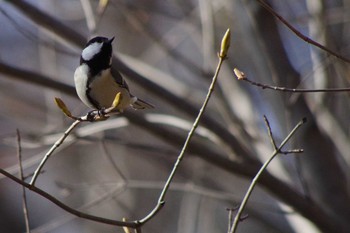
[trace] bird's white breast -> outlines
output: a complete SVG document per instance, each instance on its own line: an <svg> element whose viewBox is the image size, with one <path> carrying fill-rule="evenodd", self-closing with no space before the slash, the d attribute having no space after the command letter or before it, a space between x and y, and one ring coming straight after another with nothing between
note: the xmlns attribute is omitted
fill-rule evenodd
<svg viewBox="0 0 350 233"><path fill-rule="evenodd" d="M89 67L85 64L83 64L76 69L74 75L75 88L79 98L81 99L83 103L91 108L95 108L89 100L86 94L87 90L88 77L87 75L89 71Z"/></svg>

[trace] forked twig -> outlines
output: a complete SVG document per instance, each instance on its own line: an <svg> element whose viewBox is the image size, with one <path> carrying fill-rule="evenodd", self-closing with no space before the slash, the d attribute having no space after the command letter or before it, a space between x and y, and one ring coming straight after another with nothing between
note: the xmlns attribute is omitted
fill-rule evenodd
<svg viewBox="0 0 350 233"><path fill-rule="evenodd" d="M283 141L278 148L274 148L274 151L270 157L263 165L257 173L253 179L241 203L237 213L234 219L231 229L228 233L234 233L236 230L239 222L240 222L243 211L247 203L249 198L261 175L270 163L275 157L277 155L281 153L282 149L284 146L291 138L296 132L299 128L302 125L306 122L306 118L303 118L293 129ZM272 137L271 129L267 119L265 116L265 122L267 122L267 128L269 132L269 136ZM273 140L274 142L274 139L270 139Z"/></svg>
<svg viewBox="0 0 350 233"><path fill-rule="evenodd" d="M140 220L140 224L144 224L157 214L158 211L163 207L165 203L164 199L177 170L184 156L186 150L192 138L202 116L210 99L211 95L213 92L216 81L223 62L227 57L227 52L230 45L230 29L227 30L222 40L221 49L218 55L219 59L215 74L214 74L205 99L195 120L190 131L189 132L187 137L181 150L170 174L163 188L158 200L157 204L153 210L144 218Z"/></svg>

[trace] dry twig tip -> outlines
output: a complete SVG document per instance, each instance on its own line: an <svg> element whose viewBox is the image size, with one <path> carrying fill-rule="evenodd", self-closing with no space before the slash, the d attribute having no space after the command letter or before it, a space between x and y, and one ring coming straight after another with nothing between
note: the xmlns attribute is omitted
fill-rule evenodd
<svg viewBox="0 0 350 233"><path fill-rule="evenodd" d="M245 73L236 68L234 68L234 71L233 69L235 76L236 76L238 80L242 80L246 79Z"/></svg>

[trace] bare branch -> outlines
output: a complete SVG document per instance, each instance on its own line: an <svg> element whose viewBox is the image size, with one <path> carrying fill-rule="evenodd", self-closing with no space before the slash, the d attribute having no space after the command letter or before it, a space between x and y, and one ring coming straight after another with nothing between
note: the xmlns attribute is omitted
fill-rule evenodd
<svg viewBox="0 0 350 233"><path fill-rule="evenodd" d="M268 130L268 134L272 145L274 149L275 150L279 149L278 148L274 139L270 125L270 124L266 116L264 114L264 119L266 126Z"/></svg>
<svg viewBox="0 0 350 233"><path fill-rule="evenodd" d="M228 217L228 233L229 233L231 228L231 224L233 221L233 212L237 210L236 208L227 208L226 210L229 212Z"/></svg>
<svg viewBox="0 0 350 233"><path fill-rule="evenodd" d="M76 120L76 121L72 123L70 127L65 131L61 138L59 138L45 155L43 159L41 161L39 165L35 171L31 181L30 184L30 185L35 186L35 183L38 177L41 172L41 170L49 158L53 153L64 141L73 129L81 123L81 120Z"/></svg>
<svg viewBox="0 0 350 233"><path fill-rule="evenodd" d="M234 220L230 233L235 233L238 226L238 223L242 220L241 216L250 196L254 188L257 184L258 180L271 161L275 158L275 156L279 154L281 150L284 146L291 138L296 132L299 128L302 125L306 122L306 118L305 118L300 121L288 135L280 145L277 149L276 148L270 157L263 165L253 179L242 201ZM270 132L269 124L270 123L267 123L268 129ZM268 122L268 121L266 117L265 116L265 121ZM272 134L270 134L270 137L272 137ZM273 140L275 139L270 139Z"/></svg>
<svg viewBox="0 0 350 233"><path fill-rule="evenodd" d="M293 150L282 151L281 149L280 154L288 155L286 154L289 154L302 153L305 151L302 149L291 149Z"/></svg>
<svg viewBox="0 0 350 233"><path fill-rule="evenodd" d="M135 228L139 227L139 223L135 221L133 222L125 222L103 218L97 216L91 215L81 212L66 205L48 193L37 187L27 183L21 180L2 169L0 167L0 173L5 176L9 178L15 182L32 191L43 197L56 205L66 211L80 218L82 218L101 223L117 226L121 226L121 227L125 226L133 228Z"/></svg>
<svg viewBox="0 0 350 233"><path fill-rule="evenodd" d="M37 178L41 171L41 170L46 162L53 153L64 141L75 127L79 125L82 122L87 121L91 122L98 121L102 121L108 119L110 115L117 114L121 113L117 109L118 106L122 97L119 91L116 95L111 107L106 109L98 110L93 110L89 112L85 115L80 117L76 117L72 115L70 111L62 100L58 98L55 98L56 103L65 115L75 120L71 125L64 133L61 138L59 138L45 155L41 161L34 174L30 183L34 186Z"/></svg>
<svg viewBox="0 0 350 233"><path fill-rule="evenodd" d="M314 89L303 89L291 88L281 87L264 84L259 83L251 80L247 78L245 74L241 71L236 68L234 70L234 74L235 74L238 80L242 80L247 82L255 86L260 87L263 89L269 89L277 91L285 92L304 93L326 92L348 92L350 91L350 87L344 88L334 88Z"/></svg>
<svg viewBox="0 0 350 233"><path fill-rule="evenodd" d="M68 44L80 47L86 43L86 37L80 34L75 30L66 26L62 23L31 4L25 1L19 0L12 0L8 2L14 6L38 25L46 29L57 36L62 40Z"/></svg>
<svg viewBox="0 0 350 233"><path fill-rule="evenodd" d="M27 203L26 192L25 187L22 186L22 193L23 211L25 219L26 232L29 233L31 232L30 227L28 209ZM24 180L23 170L22 161L22 153L21 142L21 138L19 130L18 129L16 130L18 149L17 153L19 165L19 172L20 178L23 182Z"/></svg>
<svg viewBox="0 0 350 233"><path fill-rule="evenodd" d="M92 34L96 32L96 22L93 10L91 4L89 0L80 0L82 8L83 8L84 14L85 15L86 23L90 33L92 33Z"/></svg>
<svg viewBox="0 0 350 233"><path fill-rule="evenodd" d="M165 202L165 196L168 190L178 168L184 156L186 150L193 136L201 118L204 112L212 94L223 62L226 59L228 50L230 45L230 30L228 29L225 34L222 41L219 56L219 62L217 66L216 71L212 79L207 95L193 124L191 129L188 134L181 151L166 182L158 200L156 207L151 211L149 215L148 215L139 222L142 224L144 224L157 214L158 211L164 206Z"/></svg>
<svg viewBox="0 0 350 233"><path fill-rule="evenodd" d="M76 95L75 92L74 87L70 85L65 84L65 83L54 80L46 76L39 73L19 68L5 63L0 60L0 73L8 76L15 79L33 84L37 84L38 85L56 90L58 90L64 93L72 96Z"/></svg>
<svg viewBox="0 0 350 233"><path fill-rule="evenodd" d="M263 0L257 0L262 6L279 20L297 36L306 42L319 48L334 56L339 59L343 60L345 62L350 63L350 59L347 58L343 56L336 52L335 52L321 44L311 39L303 34L299 31L293 26L285 19L279 14L270 6Z"/></svg>

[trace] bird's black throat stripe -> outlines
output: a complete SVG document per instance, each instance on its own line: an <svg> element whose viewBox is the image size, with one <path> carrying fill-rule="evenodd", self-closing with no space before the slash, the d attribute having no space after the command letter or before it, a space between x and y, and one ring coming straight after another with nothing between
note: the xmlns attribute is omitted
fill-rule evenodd
<svg viewBox="0 0 350 233"><path fill-rule="evenodd" d="M95 107L94 108L98 109L98 110L102 109L102 108L97 101L92 98L90 94L91 90L92 89L88 86L87 85L86 91L86 95L91 104Z"/></svg>
<svg viewBox="0 0 350 233"><path fill-rule="evenodd" d="M102 71L101 71L95 75L92 74L94 74L93 70L90 69L90 73L88 75L88 80L86 84L86 95L91 104L97 109L99 110L103 108L102 107L91 95L91 85L95 79L100 77L102 75Z"/></svg>

